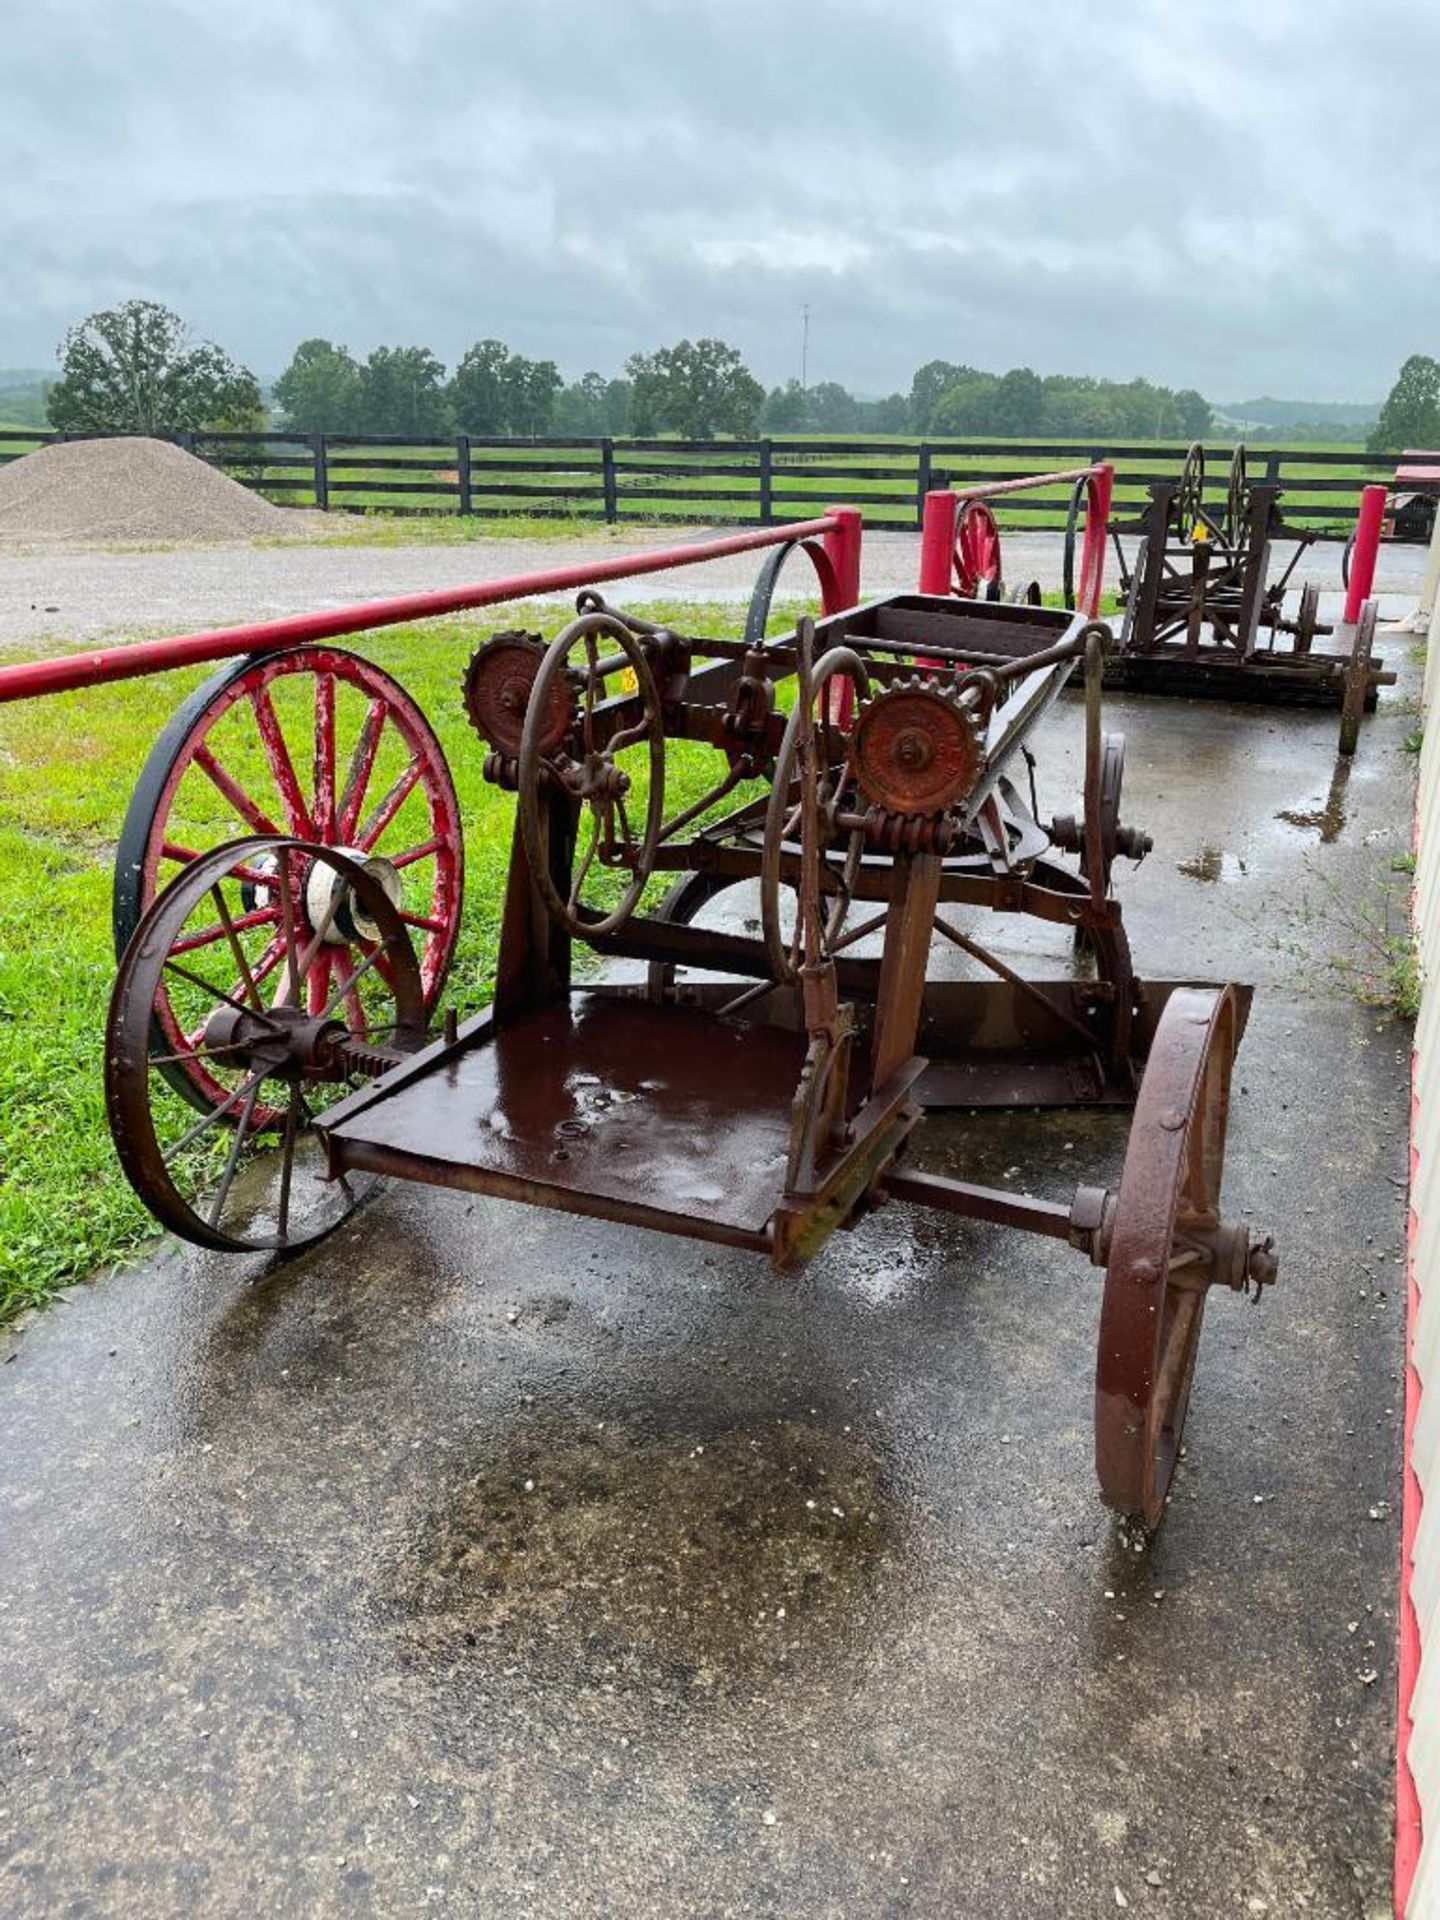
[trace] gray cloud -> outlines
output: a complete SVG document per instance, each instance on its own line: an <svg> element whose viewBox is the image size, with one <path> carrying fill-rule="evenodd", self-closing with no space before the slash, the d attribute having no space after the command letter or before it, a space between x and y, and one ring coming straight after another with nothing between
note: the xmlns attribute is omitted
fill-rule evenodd
<svg viewBox="0 0 1440 1920"><path fill-rule="evenodd" d="M812 306L811 376L884 392L930 357L1192 383L1220 399L1263 390L1332 399L1378 396L1406 352L1440 349L1440 143L1431 131L1440 13L1428 0L1274 0L1262 10L1250 0L1042 0L966 8L839 0L822 9L783 0L413 1L252 0L244 10L197 0L53 0L10 19L0 43L0 157L7 270L0 285L0 364L45 364L65 327L94 307L137 293L163 299L260 371L277 371L299 338L319 331L363 351L383 341L424 341L448 359L490 333L575 372L616 369L632 348L708 331L735 340L767 383L796 371L800 303Z"/></svg>

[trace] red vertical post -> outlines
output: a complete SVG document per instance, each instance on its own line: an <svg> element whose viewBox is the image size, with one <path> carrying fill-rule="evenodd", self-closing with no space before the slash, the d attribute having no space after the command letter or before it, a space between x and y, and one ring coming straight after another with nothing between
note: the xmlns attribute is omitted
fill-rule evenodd
<svg viewBox="0 0 1440 1920"><path fill-rule="evenodd" d="M856 507L827 507L827 514L839 523L823 536L823 547L831 569L831 579L821 576L822 615L831 615L858 605L861 590L862 514ZM832 723L848 730L853 720L854 688L848 677L838 676L827 685L826 714Z"/></svg>
<svg viewBox="0 0 1440 1920"><path fill-rule="evenodd" d="M823 543L834 577L833 591L836 604L832 605L822 578L822 611L826 616L858 605L861 590L862 514L858 508L839 506L826 508L826 514L839 522L835 528L825 533Z"/></svg>
<svg viewBox="0 0 1440 1920"><path fill-rule="evenodd" d="M947 594L952 590L955 535L958 498L949 488L929 491L924 498L918 591L930 594Z"/></svg>
<svg viewBox="0 0 1440 1920"><path fill-rule="evenodd" d="M1099 615L1105 561L1108 548L1108 525L1113 495L1114 469L1111 462L1099 462L1095 467L1087 485L1086 517L1077 595L1078 609L1093 620Z"/></svg>
<svg viewBox="0 0 1440 1920"><path fill-rule="evenodd" d="M1363 602L1369 597L1373 582L1388 489L1382 484L1370 484L1363 489L1357 523L1348 590L1344 611L1344 622L1353 625L1358 621Z"/></svg>

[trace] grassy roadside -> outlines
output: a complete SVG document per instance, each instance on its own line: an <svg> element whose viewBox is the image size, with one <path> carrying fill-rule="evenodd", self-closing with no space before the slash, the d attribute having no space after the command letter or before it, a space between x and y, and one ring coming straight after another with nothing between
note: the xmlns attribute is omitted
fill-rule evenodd
<svg viewBox="0 0 1440 1920"><path fill-rule="evenodd" d="M125 810L148 749L177 705L205 673L195 669L0 709L0 1322L153 1238L154 1226L126 1186L112 1155L103 1108L101 1042L114 968L110 929L111 868ZM463 1010L488 1000L514 802L481 778L483 751L460 710L459 677L470 651L493 630L517 623L551 635L565 619L560 607L491 608L482 616L358 635L356 649L396 676L418 702L441 738L459 794L466 835L466 901L463 929L447 997ZM669 604L638 610L700 634L734 631L734 608ZM679 793L699 777L682 752L675 770Z"/></svg>

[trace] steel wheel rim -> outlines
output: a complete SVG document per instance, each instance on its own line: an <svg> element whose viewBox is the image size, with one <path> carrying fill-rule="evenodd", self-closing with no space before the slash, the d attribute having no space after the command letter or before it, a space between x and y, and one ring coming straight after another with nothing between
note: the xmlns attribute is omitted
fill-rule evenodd
<svg viewBox="0 0 1440 1920"><path fill-rule="evenodd" d="M343 1221L376 1182L338 1181L336 1204L301 1228L292 1217L299 1195L294 1179L299 1143L314 1116L303 1088L346 1085L354 1070L323 1079L293 1078L234 1053L221 1065L222 1047L208 1054L209 1068L229 1074L207 1116L166 1143L159 1129L157 1107L164 1103L168 1126L181 1127L180 1113L195 1105L193 1089L175 1090L154 1050L164 1031L154 1007L166 971L175 968L176 940L194 911L224 900L223 888L264 855L274 855L283 879L291 862L317 863L333 872L378 931L364 966L350 971L325 1010L332 1025L396 1058L424 1042L425 1010L420 971L406 928L381 885L343 854L281 837L229 843L194 861L149 908L120 963L106 1026L105 1093L113 1141L127 1179L159 1223L194 1244L225 1252L293 1252L324 1237ZM243 967L240 996L212 992L212 1013L240 1010L264 1027L301 1012L299 1002L308 973L300 968L304 950L327 934L287 914L288 949L276 995L262 994L252 968ZM278 1133L282 1158L274 1231L237 1233L223 1225L224 1202L234 1193L246 1145ZM187 1150L213 1130L225 1147L222 1189L211 1213L201 1214L173 1171ZM394 1012L382 1041L378 1023L369 1022L356 1037L348 1008L361 1006L361 978L369 981L365 998ZM261 1091L270 1083L290 1086L282 1107ZM193 987L212 987L196 974ZM158 1096L151 1076L167 1090Z"/></svg>
<svg viewBox="0 0 1440 1920"><path fill-rule="evenodd" d="M786 827L795 808L791 792L803 718L799 704L790 714L777 756L765 822L760 878L762 934L774 981L790 984L800 975L784 938L780 914L781 862L787 839ZM818 703L820 710L815 723L825 732L830 731L829 702L818 699L831 682L843 675L862 699L869 691L869 677L863 663L849 649L835 648L823 655L811 674L810 699L812 714ZM823 941L828 952L839 938L848 912L850 897L864 851L864 834L857 829L849 835L841 871L841 889L836 899L827 907ZM849 775L848 754L836 772L836 786L828 799L838 799ZM826 783L831 778L827 757Z"/></svg>
<svg viewBox="0 0 1440 1920"><path fill-rule="evenodd" d="M1139 1096L1112 1226L1098 1341L1095 1395L1096 1466L1105 1503L1154 1527L1163 1513L1181 1441L1205 1303L1205 1291L1178 1285L1170 1265L1177 1229L1217 1224L1231 1071L1235 1046L1235 1002L1230 990L1182 988L1173 993L1160 1018Z"/></svg>
<svg viewBox="0 0 1440 1920"><path fill-rule="evenodd" d="M592 938L614 931L628 919L637 906L652 873L663 822L665 755L663 716L653 674L641 644L621 620L608 613L589 612L572 621L550 645L535 679L527 705L518 769L518 822L532 879L553 921L575 937ZM569 655L577 643L589 645L600 634L617 643L635 675L643 711L643 739L648 749L649 775L644 832L631 866L632 879L619 904L606 915L585 909L578 898L586 873L573 883L570 899L562 898L551 876L541 787L547 779L560 780L554 756L544 753L540 736L550 689L559 673L568 672ZM581 814L591 811L597 835L602 820L588 799L578 803ZM587 727L594 700L588 690L580 726Z"/></svg>

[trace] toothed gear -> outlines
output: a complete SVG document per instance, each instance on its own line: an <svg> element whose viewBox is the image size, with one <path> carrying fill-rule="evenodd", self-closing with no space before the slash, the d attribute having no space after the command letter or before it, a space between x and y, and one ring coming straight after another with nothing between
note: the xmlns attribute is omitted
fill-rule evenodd
<svg viewBox="0 0 1440 1920"><path fill-rule="evenodd" d="M885 811L902 815L933 815L945 812L972 790L984 760L979 720L955 689L918 676L894 682L862 705L852 740L853 762L859 784L868 798Z"/></svg>
<svg viewBox="0 0 1440 1920"><path fill-rule="evenodd" d="M468 718L482 740L494 748L504 759L513 760L519 757L527 706L546 649L540 636L518 631L499 632L473 654L460 686ZM559 679L552 683L547 702L546 726L541 740L541 753L552 753L564 742L576 715L572 688Z"/></svg>

